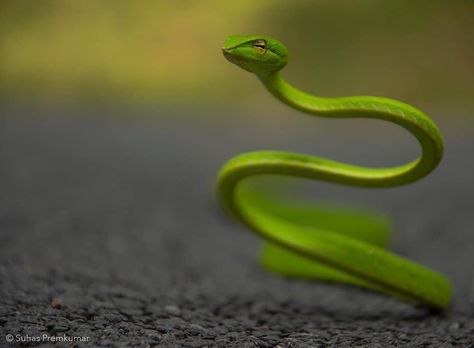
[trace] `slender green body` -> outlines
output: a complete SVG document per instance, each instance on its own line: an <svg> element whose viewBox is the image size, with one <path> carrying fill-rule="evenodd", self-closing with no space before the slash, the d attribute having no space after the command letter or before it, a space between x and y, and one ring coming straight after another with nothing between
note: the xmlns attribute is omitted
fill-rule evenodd
<svg viewBox="0 0 474 348"><path fill-rule="evenodd" d="M451 297L451 284L445 277L425 267L389 252L384 249L390 231L387 222L380 217L346 211L338 212L305 204L291 203L271 194L263 195L248 189L243 183L247 178L263 175L281 175L313 179L353 186L380 188L407 184L418 180L430 173L439 163L443 155L443 141L438 128L423 112L407 104L386 98L361 96L334 98L322 98L307 94L293 87L282 78L279 71L286 65L288 53L285 47L275 39L258 36L233 36L228 39L224 48L224 54L229 61L257 75L269 92L284 103L307 114L331 118L373 118L392 122L406 129L418 139L422 152L418 159L405 165L388 168L369 168L347 164L309 155L276 151L260 151L241 154L231 159L221 168L218 179L218 190L222 203L229 212L249 228L270 242L264 249L261 262L269 269L285 275L344 282L380 291L413 302L437 308L447 308Z"/></svg>

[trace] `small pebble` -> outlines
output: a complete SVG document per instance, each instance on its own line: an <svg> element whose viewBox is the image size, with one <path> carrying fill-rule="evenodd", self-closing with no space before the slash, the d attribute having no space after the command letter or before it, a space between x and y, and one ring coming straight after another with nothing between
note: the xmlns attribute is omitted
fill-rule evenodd
<svg viewBox="0 0 474 348"><path fill-rule="evenodd" d="M455 331L453 330L457 330L461 327L460 323L456 322L453 322L449 327L450 330Z"/></svg>
<svg viewBox="0 0 474 348"><path fill-rule="evenodd" d="M54 297L56 298L53 298L50 304L50 306L54 309L61 309L63 306L62 302L60 298Z"/></svg>
<svg viewBox="0 0 474 348"><path fill-rule="evenodd" d="M168 315L175 316L180 316L182 313L178 306L172 305L168 305L164 307L165 311Z"/></svg>

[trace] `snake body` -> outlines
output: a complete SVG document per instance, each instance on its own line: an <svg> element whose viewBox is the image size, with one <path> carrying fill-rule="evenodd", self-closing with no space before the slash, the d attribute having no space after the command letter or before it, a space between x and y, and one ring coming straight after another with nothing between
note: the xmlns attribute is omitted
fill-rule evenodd
<svg viewBox="0 0 474 348"><path fill-rule="evenodd" d="M443 155L443 142L439 129L429 117L419 110L402 102L381 97L357 96L334 98L324 98L311 95L297 89L281 78L280 71L288 62L288 51L282 43L275 39L263 36L230 36L223 47L224 56L231 62L256 75L270 93L287 105L308 114L331 118L373 118L392 122L404 128L416 137L421 147L421 157L404 165L387 168L369 168L337 162L327 159L303 154L278 151L259 151L240 154L227 161L222 167L218 176L218 192L223 206L238 220L269 242L263 249L262 262L266 268L285 275L328 280L352 284L394 296L407 301L438 309L448 307L451 297L451 284L445 276L386 250L385 246L389 232L385 222L375 217L348 212L339 214L302 204L289 204L288 200L279 200L275 197L257 194L246 188L244 183L248 177L267 175L281 175L312 179L353 186L376 188L399 186L419 180L431 172L439 163Z"/></svg>

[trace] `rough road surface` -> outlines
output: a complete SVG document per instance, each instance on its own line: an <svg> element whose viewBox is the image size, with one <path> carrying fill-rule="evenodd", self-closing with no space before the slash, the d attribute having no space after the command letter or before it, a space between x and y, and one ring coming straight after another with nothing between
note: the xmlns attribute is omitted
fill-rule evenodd
<svg viewBox="0 0 474 348"><path fill-rule="evenodd" d="M177 113L143 111L141 117L117 117L115 111L84 110L73 112L46 110L7 109L2 111L0 129L0 346L30 345L49 346L52 342L17 342L17 337L85 337L88 342L62 342L58 346L212 347L474 347L474 189L473 132L461 121L442 125L447 141L446 157L439 169L426 180L407 187L385 190L366 190L315 183L306 190L318 198L376 207L395 217L397 231L392 244L396 252L447 274L454 281L455 295L451 308L446 313L430 313L381 295L347 286L281 278L261 270L255 257L260 243L258 238L224 216L212 199L214 178L219 166L229 157L243 151L275 148L311 152L338 159L366 164L397 163L414 154L413 141L402 132L379 124L362 121L332 122L309 120L295 126L286 118L270 122L270 114L257 121L232 115L203 118L193 115L190 120ZM13 343L6 342L7 334L13 335Z"/></svg>

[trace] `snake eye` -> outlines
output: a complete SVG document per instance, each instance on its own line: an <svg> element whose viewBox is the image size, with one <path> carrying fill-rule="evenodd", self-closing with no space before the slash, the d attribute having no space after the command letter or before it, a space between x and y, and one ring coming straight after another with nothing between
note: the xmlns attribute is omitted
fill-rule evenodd
<svg viewBox="0 0 474 348"><path fill-rule="evenodd" d="M267 44L265 40L260 39L255 41L254 41L252 45L255 49L261 53L265 53L265 52L267 48Z"/></svg>

